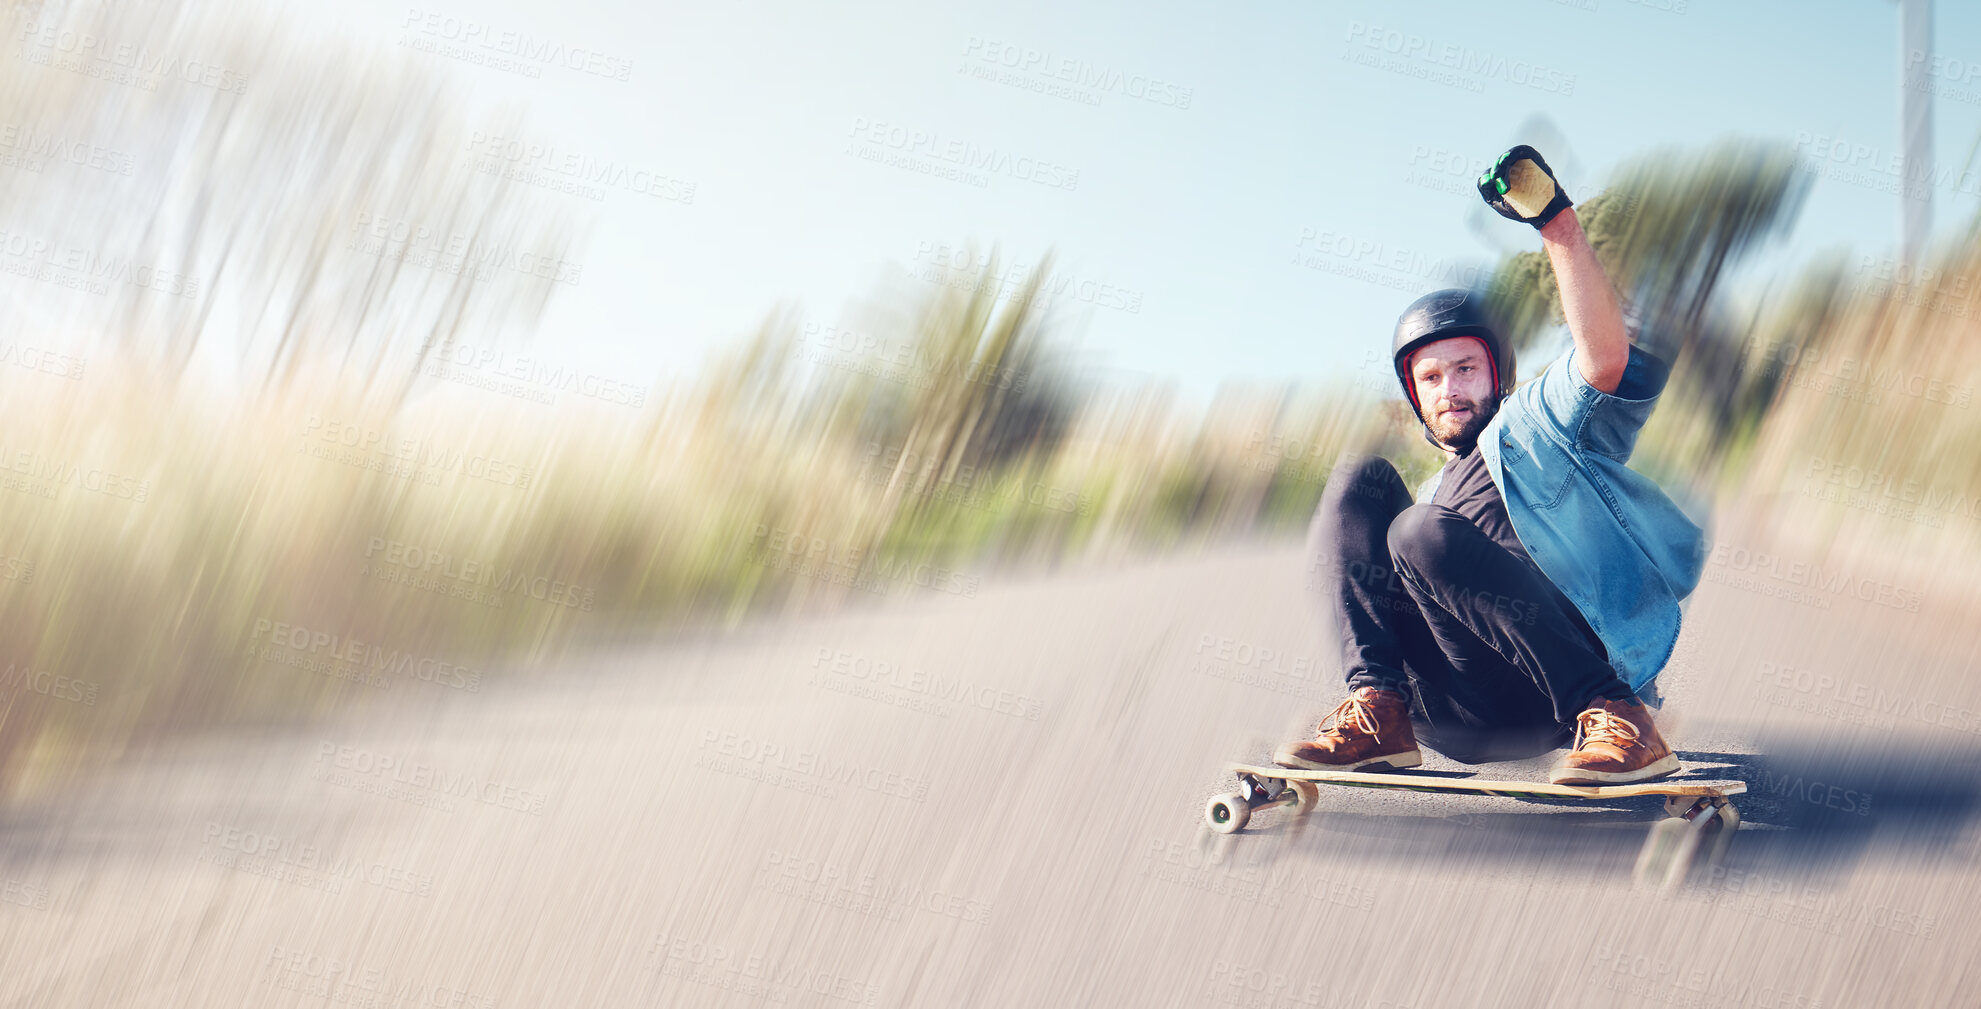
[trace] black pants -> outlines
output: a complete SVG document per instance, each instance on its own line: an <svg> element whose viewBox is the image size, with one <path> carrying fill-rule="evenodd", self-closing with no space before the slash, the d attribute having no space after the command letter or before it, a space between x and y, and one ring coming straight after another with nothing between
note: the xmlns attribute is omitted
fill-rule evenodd
<svg viewBox="0 0 1981 1009"><path fill-rule="evenodd" d="M1373 685L1411 696L1412 722L1420 743L1464 764L1523 758L1568 745L1576 716L1595 697L1626 699L1634 696L1609 665L1605 648L1573 604L1529 561L1505 549L1456 511L1439 505L1416 505L1392 464L1381 458L1350 458L1333 471L1309 532L1309 584L1321 597L1341 643L1344 675L1351 689Z"/></svg>

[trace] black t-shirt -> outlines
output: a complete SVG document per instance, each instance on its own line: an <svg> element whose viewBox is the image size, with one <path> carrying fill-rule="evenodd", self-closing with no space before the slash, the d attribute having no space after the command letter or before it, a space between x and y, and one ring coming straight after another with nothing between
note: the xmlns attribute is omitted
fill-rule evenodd
<svg viewBox="0 0 1981 1009"><path fill-rule="evenodd" d="M1448 461L1431 503L1452 508L1483 531L1494 541L1531 566L1533 562L1514 532L1503 498L1493 482L1482 454L1475 446Z"/></svg>
<svg viewBox="0 0 1981 1009"><path fill-rule="evenodd" d="M1482 454L1475 447L1447 461L1443 476L1430 503L1452 508L1487 534L1490 538L1536 571L1551 590L1556 602L1588 639L1592 648L1607 661L1607 649L1572 602L1558 590L1533 561L1515 534L1502 496L1492 480Z"/></svg>

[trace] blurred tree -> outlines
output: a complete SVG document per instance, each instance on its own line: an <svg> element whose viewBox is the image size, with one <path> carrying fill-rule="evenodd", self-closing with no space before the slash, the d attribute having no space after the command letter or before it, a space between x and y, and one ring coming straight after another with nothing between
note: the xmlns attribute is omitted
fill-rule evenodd
<svg viewBox="0 0 1981 1009"><path fill-rule="evenodd" d="M911 340L913 366L929 380L908 394L902 451L887 486L890 504L897 496L926 497L954 479L963 465L982 470L1000 466L1022 457L1045 457L1064 433L1077 409L1076 392L1044 345L1046 306L1040 292L1048 288L1054 262L1050 252L1021 276L1007 277L1000 255L994 251L973 268L944 270L943 282L920 311Z"/></svg>
<svg viewBox="0 0 1981 1009"><path fill-rule="evenodd" d="M1724 275L1748 253L1792 227L1807 193L1810 176L1799 170L1793 149L1779 143L1731 142L1689 156L1677 149L1663 149L1636 159L1620 170L1608 190L1579 204L1576 212L1620 294L1643 323L1647 348L1670 359L1692 349ZM1561 320L1559 294L1544 253L1536 251L1510 255L1498 268L1492 293L1518 347L1528 347L1549 323Z"/></svg>
<svg viewBox="0 0 1981 1009"><path fill-rule="evenodd" d="M1758 420L1770 399L1747 389L1752 326L1732 324L1717 299L1724 279L1745 256L1792 227L1808 191L1810 177L1799 168L1793 149L1781 143L1734 141L1695 154L1666 148L1635 159L1619 171L1608 190L1579 204L1576 212L1637 327L1636 342L1675 365L1667 401L1684 404L1676 412L1703 415L1705 436L1698 441L1701 457L1690 462L1697 475L1715 469L1738 431ZM1501 261L1488 290L1517 349L1535 349L1541 335L1561 320L1560 297L1544 252L1522 252Z"/></svg>
<svg viewBox="0 0 1981 1009"><path fill-rule="evenodd" d="M253 13L167 0L163 3L16 6L16 16L49 31L108 40L143 40L149 53L195 55L218 75L195 83L161 71L151 87L119 85L31 59L32 39L0 58L0 98L24 140L113 142L125 173L55 172L19 176L0 192L0 215L48 246L76 254L112 286L105 319L77 320L121 354L180 377L215 333L230 337L242 372L277 394L312 360L379 380L388 404L404 399L427 359L447 352L469 327L483 342L532 329L551 293L573 279L568 256L580 228L549 199L519 190L504 159L481 157L475 139L515 137L514 123L468 125L439 74L419 62L300 39Z"/></svg>

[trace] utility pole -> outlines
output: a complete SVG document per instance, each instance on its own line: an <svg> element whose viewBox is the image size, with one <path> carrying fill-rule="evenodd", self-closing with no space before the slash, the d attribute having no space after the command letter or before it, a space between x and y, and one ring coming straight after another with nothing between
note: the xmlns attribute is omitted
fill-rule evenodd
<svg viewBox="0 0 1981 1009"><path fill-rule="evenodd" d="M1901 195L1901 262L1911 268L1923 254L1931 227L1934 178L1933 153L1932 95L1929 74L1932 52L1932 0L1898 0L1901 20L1901 137L1903 156Z"/></svg>

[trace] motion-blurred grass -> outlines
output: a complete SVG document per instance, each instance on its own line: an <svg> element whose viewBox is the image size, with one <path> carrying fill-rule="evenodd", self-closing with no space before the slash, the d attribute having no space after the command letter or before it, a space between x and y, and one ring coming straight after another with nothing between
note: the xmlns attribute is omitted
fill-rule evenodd
<svg viewBox="0 0 1981 1009"><path fill-rule="evenodd" d="M903 594L974 593L987 566L1141 549L1303 523L1341 446L1376 436L1384 420L1366 397L1292 399L1290 393L1233 395L1192 424L1155 388L1122 390L1109 402L1035 356L1013 368L976 358L977 376L936 363L917 384L846 378L832 369L793 367L802 335L776 323L695 385L666 392L641 411L605 403L549 408L430 380L406 403L387 409L333 372L293 382L287 399L209 400L138 371L94 364L80 382L9 373L10 425L0 515L26 576L0 583L7 661L61 678L11 682L0 728L17 779L32 762L44 778L81 753L106 757L162 732L324 710L339 704L480 684L493 664L539 656L574 629L732 622L755 610ZM910 339L939 363L995 344L1023 357L1032 306L946 290L931 296ZM65 697L67 681L89 685L88 702Z"/></svg>

